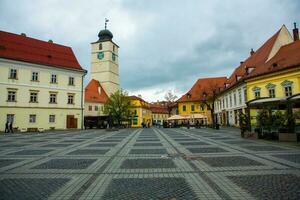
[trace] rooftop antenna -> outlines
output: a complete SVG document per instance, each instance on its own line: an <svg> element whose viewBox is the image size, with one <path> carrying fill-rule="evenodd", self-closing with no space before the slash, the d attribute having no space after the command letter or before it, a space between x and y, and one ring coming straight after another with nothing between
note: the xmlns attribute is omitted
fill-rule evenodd
<svg viewBox="0 0 300 200"><path fill-rule="evenodd" d="M105 29L107 29L107 22L109 22L109 21L106 17L105 20Z"/></svg>

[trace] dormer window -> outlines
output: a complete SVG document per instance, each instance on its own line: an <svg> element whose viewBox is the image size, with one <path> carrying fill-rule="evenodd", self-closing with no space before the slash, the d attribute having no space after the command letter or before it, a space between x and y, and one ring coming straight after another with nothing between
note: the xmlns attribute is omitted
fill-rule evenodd
<svg viewBox="0 0 300 200"><path fill-rule="evenodd" d="M187 95L187 99L190 99L191 98L191 94L188 93Z"/></svg>

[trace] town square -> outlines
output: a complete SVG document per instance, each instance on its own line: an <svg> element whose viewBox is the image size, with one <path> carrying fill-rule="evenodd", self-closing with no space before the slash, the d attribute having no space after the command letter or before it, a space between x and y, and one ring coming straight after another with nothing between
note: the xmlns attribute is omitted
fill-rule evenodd
<svg viewBox="0 0 300 200"><path fill-rule="evenodd" d="M279 1L220 2L216 1L145 1L125 0L112 1L106 0L86 2L79 0L71 4L57 0L37 1L16 1L17 7L11 1L2 0L0 6L0 54L0 199L30 200L41 199L124 199L147 200L162 199L166 200L193 199L300 199L300 76L299 3L289 0L283 3Z"/></svg>

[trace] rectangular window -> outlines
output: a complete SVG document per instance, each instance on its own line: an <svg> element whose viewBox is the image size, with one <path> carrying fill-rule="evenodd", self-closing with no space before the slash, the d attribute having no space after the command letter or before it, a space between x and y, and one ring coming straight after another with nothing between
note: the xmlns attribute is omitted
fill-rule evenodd
<svg viewBox="0 0 300 200"><path fill-rule="evenodd" d="M229 97L230 99L230 107L232 107L232 97L231 93Z"/></svg>
<svg viewBox="0 0 300 200"><path fill-rule="evenodd" d="M285 92L285 96L288 97L292 96L292 87L291 86L288 86L284 87Z"/></svg>
<svg viewBox="0 0 300 200"><path fill-rule="evenodd" d="M260 98L260 91L258 90L254 92L254 95L256 99Z"/></svg>
<svg viewBox="0 0 300 200"><path fill-rule="evenodd" d="M195 106L193 105L191 105L191 111L195 111Z"/></svg>
<svg viewBox="0 0 300 200"><path fill-rule="evenodd" d="M37 103L38 101L38 93L36 92L30 92L30 103Z"/></svg>
<svg viewBox="0 0 300 200"><path fill-rule="evenodd" d="M12 123L14 122L14 114L7 114L7 119L6 117L7 121L7 122Z"/></svg>
<svg viewBox="0 0 300 200"><path fill-rule="evenodd" d="M233 96L234 106L236 106L237 102L236 93L234 91Z"/></svg>
<svg viewBox="0 0 300 200"><path fill-rule="evenodd" d="M36 123L36 115L35 114L31 114L30 116L29 114L29 123Z"/></svg>
<svg viewBox="0 0 300 200"><path fill-rule="evenodd" d="M270 89L269 90L269 97L271 98L275 98L275 90L276 89L272 88Z"/></svg>
<svg viewBox="0 0 300 200"><path fill-rule="evenodd" d="M69 85L74 85L74 77L69 77Z"/></svg>
<svg viewBox="0 0 300 200"><path fill-rule="evenodd" d="M55 123L55 115L49 115L49 123Z"/></svg>
<svg viewBox="0 0 300 200"><path fill-rule="evenodd" d="M239 100L239 105L243 104L242 103L242 93L241 89L238 90Z"/></svg>
<svg viewBox="0 0 300 200"><path fill-rule="evenodd" d="M92 111L92 106L89 106L89 111Z"/></svg>
<svg viewBox="0 0 300 200"><path fill-rule="evenodd" d="M99 110L97 105L96 107L95 105L95 111L98 111Z"/></svg>
<svg viewBox="0 0 300 200"><path fill-rule="evenodd" d="M34 81L38 81L38 77L39 73L37 72L32 72L32 79L30 80Z"/></svg>
<svg viewBox="0 0 300 200"><path fill-rule="evenodd" d="M57 95L56 93L50 93L50 96L49 103L57 103L56 99Z"/></svg>
<svg viewBox="0 0 300 200"><path fill-rule="evenodd" d="M102 50L102 43L99 43L99 50Z"/></svg>
<svg viewBox="0 0 300 200"><path fill-rule="evenodd" d="M186 107L187 106L183 105L182 110L185 111L186 111Z"/></svg>
<svg viewBox="0 0 300 200"><path fill-rule="evenodd" d="M57 75L53 74L51 76L51 83L57 83Z"/></svg>
<svg viewBox="0 0 300 200"><path fill-rule="evenodd" d="M8 91L7 101L10 102L16 102L16 91Z"/></svg>
<svg viewBox="0 0 300 200"><path fill-rule="evenodd" d="M69 94L68 97L68 104L74 104L74 94Z"/></svg>
<svg viewBox="0 0 300 200"><path fill-rule="evenodd" d="M12 79L17 79L17 69L10 69L10 71L9 78Z"/></svg>
<svg viewBox="0 0 300 200"><path fill-rule="evenodd" d="M115 45L113 45L113 52L115 52Z"/></svg>

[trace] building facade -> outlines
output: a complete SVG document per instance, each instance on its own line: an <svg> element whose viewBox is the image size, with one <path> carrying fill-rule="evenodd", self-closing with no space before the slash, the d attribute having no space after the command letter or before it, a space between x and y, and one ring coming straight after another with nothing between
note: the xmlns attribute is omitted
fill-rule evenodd
<svg viewBox="0 0 300 200"><path fill-rule="evenodd" d="M250 55L245 61L240 62L240 65L235 69L231 75L227 80L224 86L218 95L217 99L215 103L215 113L218 123L223 125L234 126L239 127L239 116L241 112L245 114L246 102L250 99L247 99L247 93L249 93L244 79L250 75L258 68L262 65L270 60L279 50L283 46L292 42L293 40L287 28L284 25L271 37L259 48L255 51L251 50Z"/></svg>
<svg viewBox="0 0 300 200"><path fill-rule="evenodd" d="M179 115L191 118L190 123L195 124L193 123L208 124L212 124L212 117L211 112L212 108L213 100L215 96L215 92L219 91L219 88L223 87L227 77L215 77L213 78L208 78L198 79L191 89L177 101L178 105L178 111ZM204 116L204 118L196 119L193 116L196 114L200 114L199 116Z"/></svg>
<svg viewBox="0 0 300 200"><path fill-rule="evenodd" d="M5 125L7 121L12 123L15 130L22 131L41 131L51 129L82 128L83 118L83 78L86 72L79 64L71 48L62 45L56 44L51 41L47 42L31 38L24 35L18 35L11 33L0 31L0 93L3 94L0 98L0 131L4 131Z"/></svg>
<svg viewBox="0 0 300 200"><path fill-rule="evenodd" d="M159 104L151 104L150 107L150 109L152 113L152 121L153 125L163 125L163 122L165 122L169 116L168 108L166 106Z"/></svg>
<svg viewBox="0 0 300 200"><path fill-rule="evenodd" d="M150 104L142 99L142 98L135 96L129 96L131 103L132 109L131 107L132 118L132 122L131 127L135 128L139 128L142 127L143 123L146 126L152 126L152 113L150 108Z"/></svg>

